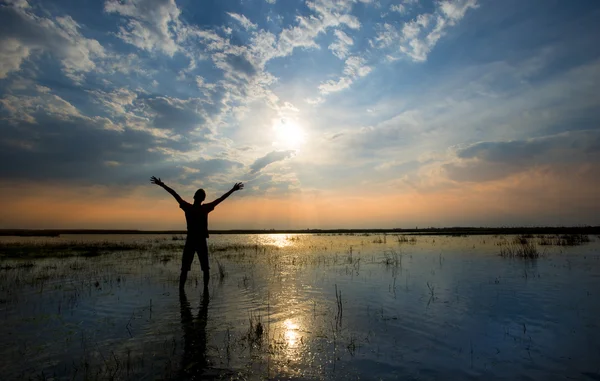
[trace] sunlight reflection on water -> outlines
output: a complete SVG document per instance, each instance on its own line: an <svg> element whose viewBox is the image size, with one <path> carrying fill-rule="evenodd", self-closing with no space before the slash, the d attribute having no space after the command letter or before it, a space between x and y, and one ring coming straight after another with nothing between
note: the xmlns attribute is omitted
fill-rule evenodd
<svg viewBox="0 0 600 381"><path fill-rule="evenodd" d="M299 234L260 234L255 236L256 242L261 245L270 245L275 246L279 248L283 248L287 247L294 246L296 242L300 239L301 235Z"/></svg>

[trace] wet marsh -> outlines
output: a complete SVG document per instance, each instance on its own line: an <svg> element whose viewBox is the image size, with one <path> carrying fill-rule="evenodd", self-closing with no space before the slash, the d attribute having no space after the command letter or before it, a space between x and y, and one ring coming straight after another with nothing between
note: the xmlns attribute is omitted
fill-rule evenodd
<svg viewBox="0 0 600 381"><path fill-rule="evenodd" d="M600 338L598 294L600 287L600 244L597 237L524 236L472 236L460 237L370 234L360 235L299 234L247 235L214 235L210 240L211 282L205 290L196 257L184 294L177 291L183 237L168 235L78 235L54 237L0 237L0 357L0 379L112 380L163 379L432 379L600 379ZM502 255L532 249L539 255Z"/></svg>

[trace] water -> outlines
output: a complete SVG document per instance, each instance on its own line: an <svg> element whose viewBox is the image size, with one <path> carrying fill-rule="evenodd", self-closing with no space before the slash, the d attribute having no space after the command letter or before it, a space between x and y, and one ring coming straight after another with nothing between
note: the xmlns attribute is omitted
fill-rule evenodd
<svg viewBox="0 0 600 381"><path fill-rule="evenodd" d="M214 235L211 239L211 282L204 291L197 257L183 295L177 288L182 241L163 235L79 235L54 238L2 238L2 242L14 241L52 245L67 242L75 246L107 241L140 245L140 249L105 253L91 257L46 258L25 260L3 259L0 282L0 379L249 379L452 379L527 380L600 379L600 298L600 243L594 241L575 247L539 246L544 255L536 260L500 258L497 243L512 237L417 237L416 243L401 242L393 235Z"/></svg>

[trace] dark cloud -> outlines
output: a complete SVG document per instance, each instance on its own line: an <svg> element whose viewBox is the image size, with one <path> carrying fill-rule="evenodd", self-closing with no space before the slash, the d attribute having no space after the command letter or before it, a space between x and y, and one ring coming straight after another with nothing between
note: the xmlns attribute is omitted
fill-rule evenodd
<svg viewBox="0 0 600 381"><path fill-rule="evenodd" d="M123 184L144 182L156 169L165 175L175 176L179 171L178 163L174 157L178 152L187 152L198 147L189 138L171 139L155 136L143 130L129 129L119 129L109 119L98 117L91 118L80 114L72 105L58 97L50 94L38 94L38 96L7 97L0 100L0 171L0 178L7 180L58 180L82 183Z"/></svg>
<svg viewBox="0 0 600 381"><path fill-rule="evenodd" d="M292 157L295 152L294 150L288 150L284 151L273 151L258 159L253 163L250 166L251 173L254 174L258 172L262 169L271 164L275 162L284 160L290 157Z"/></svg>
<svg viewBox="0 0 600 381"><path fill-rule="evenodd" d="M568 164L578 164L593 163L598 159L600 135L600 130L586 130L582 131L574 131L532 139L524 140L493 142L480 142L456 151L457 160L442 166L451 180L462 182L467 181L478 182L494 180L527 170L536 166L560 166Z"/></svg>
<svg viewBox="0 0 600 381"><path fill-rule="evenodd" d="M173 98L163 97L155 97L146 99L141 102L149 107L150 114L153 119L153 124L155 128L189 131L202 127L206 120L197 111L201 106L194 100L190 100L186 101Z"/></svg>
<svg viewBox="0 0 600 381"><path fill-rule="evenodd" d="M230 175L232 171L243 167L242 163L230 160L216 158L218 159L199 159L191 162L183 163L180 168L182 178L179 182L186 185L198 180L206 181L207 180L213 180L214 177L222 175L225 176Z"/></svg>
<svg viewBox="0 0 600 381"><path fill-rule="evenodd" d="M496 142L481 142L470 146L457 152L458 157L464 159L476 158L490 162L513 162L528 161L553 148L559 143L556 139L537 139L539 140Z"/></svg>
<svg viewBox="0 0 600 381"><path fill-rule="evenodd" d="M225 59L225 62L230 65L230 66L234 71L244 73L242 74L248 78L250 78L256 75L257 71L253 64L249 61L242 55L238 55L228 54Z"/></svg>

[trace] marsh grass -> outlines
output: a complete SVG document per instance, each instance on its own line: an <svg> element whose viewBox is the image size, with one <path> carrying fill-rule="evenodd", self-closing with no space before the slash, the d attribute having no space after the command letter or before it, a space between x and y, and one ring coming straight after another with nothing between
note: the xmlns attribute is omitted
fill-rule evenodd
<svg viewBox="0 0 600 381"><path fill-rule="evenodd" d="M219 278L220 281L222 282L225 278L227 275L227 273L224 267L218 259L214 259L217 263Z"/></svg>
<svg viewBox="0 0 600 381"><path fill-rule="evenodd" d="M261 316L250 313L249 318L249 326L248 330L246 334L246 338L251 346L258 346L258 347L262 346L263 341L264 327L262 321Z"/></svg>
<svg viewBox="0 0 600 381"><path fill-rule="evenodd" d="M416 244L417 242L417 241L416 237L408 237L405 235L398 235L397 238L398 243L401 244Z"/></svg>
<svg viewBox="0 0 600 381"><path fill-rule="evenodd" d="M147 243L136 243L114 242L107 241L101 242L80 242L75 241L71 242L49 243L34 243L28 242L24 243L18 242L0 243L0 258L29 258L33 259L37 258L54 257L71 257L76 256L89 257L93 257L108 253L123 251L143 251L151 249L154 245Z"/></svg>
<svg viewBox="0 0 600 381"><path fill-rule="evenodd" d="M506 258L515 258L534 259L539 258L541 254L537 247L536 243L525 240L523 244L522 241L515 242L504 245L501 247L499 255Z"/></svg>
<svg viewBox="0 0 600 381"><path fill-rule="evenodd" d="M26 261L26 262L11 264L4 265L0 265L0 270L7 270L24 269L31 268L35 266L35 263L34 263L30 261Z"/></svg>
<svg viewBox="0 0 600 381"><path fill-rule="evenodd" d="M383 256L383 262L386 266L401 267L402 265L402 255L396 251L392 249L384 251Z"/></svg>
<svg viewBox="0 0 600 381"><path fill-rule="evenodd" d="M576 246L591 242L589 235L585 234L563 234L561 235L538 235L538 241L539 245L550 246Z"/></svg>

